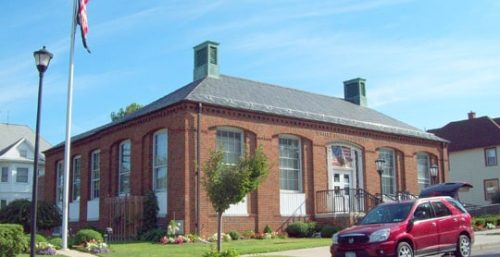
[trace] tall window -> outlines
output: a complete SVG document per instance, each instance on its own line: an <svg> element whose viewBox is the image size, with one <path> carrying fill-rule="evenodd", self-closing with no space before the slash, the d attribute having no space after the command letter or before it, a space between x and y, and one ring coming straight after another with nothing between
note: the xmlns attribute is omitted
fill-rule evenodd
<svg viewBox="0 0 500 257"><path fill-rule="evenodd" d="M242 132L234 129L225 128L223 129L217 130L217 148L224 153L224 160L225 164L231 165L235 165L240 159L242 155L242 143L243 139L242 136Z"/></svg>
<svg viewBox="0 0 500 257"><path fill-rule="evenodd" d="M100 191L100 151L96 150L91 153L91 173L90 196L90 200L97 199L99 199Z"/></svg>
<svg viewBox="0 0 500 257"><path fill-rule="evenodd" d="M496 166L497 164L497 155L496 148L488 148L484 150L485 152L485 162L486 166Z"/></svg>
<svg viewBox="0 0 500 257"><path fill-rule="evenodd" d="M125 141L120 144L119 153L119 187L118 189L119 195L124 195L130 193L130 182L131 160L131 144L129 140L128 140L126 141Z"/></svg>
<svg viewBox="0 0 500 257"><path fill-rule="evenodd" d="M417 156L417 163L418 181L419 189L421 190L430 185L430 180L431 182L430 175L430 170L429 172L430 162L429 155L425 153L418 153Z"/></svg>
<svg viewBox="0 0 500 257"><path fill-rule="evenodd" d="M62 205L63 199L63 187L64 183L63 176L63 163L62 161L58 161L56 164L56 203Z"/></svg>
<svg viewBox="0 0 500 257"><path fill-rule="evenodd" d="M80 181L81 169L80 156L77 156L73 158L73 170L72 191L72 201L78 201L80 198Z"/></svg>
<svg viewBox="0 0 500 257"><path fill-rule="evenodd" d="M4 199L0 200L0 209L1 209L7 206L7 200L2 200Z"/></svg>
<svg viewBox="0 0 500 257"><path fill-rule="evenodd" d="M153 155L153 188L155 192L163 192L167 190L167 180L168 158L168 135L166 130L162 130L154 134Z"/></svg>
<svg viewBox="0 0 500 257"><path fill-rule="evenodd" d="M1 178L0 182L5 183L9 182L8 181L9 175L9 171L8 167L2 167L1 172Z"/></svg>
<svg viewBox="0 0 500 257"><path fill-rule="evenodd" d="M17 168L16 181L18 183L28 183L28 168Z"/></svg>
<svg viewBox="0 0 500 257"><path fill-rule="evenodd" d="M484 191L485 199L486 201L490 201L495 194L500 191L499 184L499 179L497 178L493 179L485 179L484 182Z"/></svg>
<svg viewBox="0 0 500 257"><path fill-rule="evenodd" d="M396 193L395 160L395 155L393 150L389 149L380 149L379 152L379 158L385 160L383 173L382 174L382 186L383 194L394 194Z"/></svg>
<svg viewBox="0 0 500 257"><path fill-rule="evenodd" d="M280 189L282 190L301 191L301 175L300 152L300 142L298 138L290 137L279 137L280 161Z"/></svg>

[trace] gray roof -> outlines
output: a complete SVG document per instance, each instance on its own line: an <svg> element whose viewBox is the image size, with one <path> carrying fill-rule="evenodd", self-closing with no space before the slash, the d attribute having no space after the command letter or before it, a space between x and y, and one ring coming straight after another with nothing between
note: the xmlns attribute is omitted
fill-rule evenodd
<svg viewBox="0 0 500 257"><path fill-rule="evenodd" d="M4 152L10 148L16 143L25 137L33 146L35 139L35 134L33 130L29 127L25 125L10 124L4 123L0 123L0 152ZM47 141L40 136L40 141L39 143L40 151L44 151L50 148L52 146Z"/></svg>
<svg viewBox="0 0 500 257"><path fill-rule="evenodd" d="M221 75L219 79L207 77L201 80L195 81L167 95L120 119L74 137L74 141L91 135L104 129L133 119L183 101L191 101L220 106L253 111L277 115L330 123L371 130L387 133L414 137L431 140L448 142L436 136L402 122L369 108L356 105L339 98L322 95L244 79Z"/></svg>

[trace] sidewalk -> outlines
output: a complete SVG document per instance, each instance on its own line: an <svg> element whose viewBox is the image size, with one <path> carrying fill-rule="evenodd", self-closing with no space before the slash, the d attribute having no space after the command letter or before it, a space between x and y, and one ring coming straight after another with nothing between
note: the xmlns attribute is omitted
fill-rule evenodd
<svg viewBox="0 0 500 257"><path fill-rule="evenodd" d="M78 251L70 249L65 249L67 250L58 250L57 253L58 254L67 256L72 257L96 257L96 255L91 255L93 254Z"/></svg>

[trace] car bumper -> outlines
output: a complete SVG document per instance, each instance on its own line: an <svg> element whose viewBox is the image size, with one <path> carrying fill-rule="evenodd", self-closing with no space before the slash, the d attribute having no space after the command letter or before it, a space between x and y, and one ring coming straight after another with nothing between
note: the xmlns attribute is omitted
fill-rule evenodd
<svg viewBox="0 0 500 257"><path fill-rule="evenodd" d="M396 246L394 241L388 241L387 242L377 243L358 245L332 245L330 248L330 252L332 257L349 257L346 253L354 253L356 257L384 257L395 256L395 250Z"/></svg>

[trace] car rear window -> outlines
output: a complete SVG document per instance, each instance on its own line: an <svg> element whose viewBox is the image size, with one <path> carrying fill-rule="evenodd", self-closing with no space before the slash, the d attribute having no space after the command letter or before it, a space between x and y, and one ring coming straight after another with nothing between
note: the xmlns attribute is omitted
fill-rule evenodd
<svg viewBox="0 0 500 257"><path fill-rule="evenodd" d="M465 209L461 203L454 199L450 198L451 199L447 199L447 201L461 212L463 213L467 213L466 209Z"/></svg>

